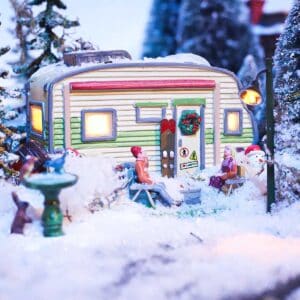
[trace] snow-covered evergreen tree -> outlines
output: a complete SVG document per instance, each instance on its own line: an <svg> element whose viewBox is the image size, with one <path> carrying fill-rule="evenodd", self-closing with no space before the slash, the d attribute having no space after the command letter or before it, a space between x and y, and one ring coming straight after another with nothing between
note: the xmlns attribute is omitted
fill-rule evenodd
<svg viewBox="0 0 300 300"><path fill-rule="evenodd" d="M8 89L5 83L9 74L9 72L4 68L0 68L0 178L5 177L9 177L16 174L16 172L10 166L11 163L18 159L18 156L14 154L14 153L20 144L20 140L24 139L25 133L18 132L18 129L9 128L7 124L11 119L15 119L18 115L16 108L21 106L21 95L20 91L16 90ZM2 56L7 53L11 49L7 46L5 47L0 47L0 54L1 66L2 64Z"/></svg>
<svg viewBox="0 0 300 300"><path fill-rule="evenodd" d="M28 5L26 0L9 0L14 11L14 15L12 18L14 25L14 29L11 30L12 34L17 38L17 42L16 46L11 51L18 54L18 59L12 64L17 65L22 65L28 63L31 58L29 51L27 42L30 34L33 29L33 20L32 22L33 14L31 9Z"/></svg>
<svg viewBox="0 0 300 300"><path fill-rule="evenodd" d="M29 77L42 66L54 63L60 60L59 51L63 49L64 42L65 30L75 26L79 26L79 20L71 21L57 12L55 8L60 9L66 9L66 5L60 0L33 0L28 2L28 5L32 7L42 5L40 4L45 4L45 10L41 12L36 16L34 17L33 21L36 28L36 35L28 43L29 49L34 50L40 50L39 55L32 60L29 64L25 64L16 69L17 72L22 73ZM57 33L59 29L63 32L60 36ZM29 20L24 18L23 23L24 25Z"/></svg>
<svg viewBox="0 0 300 300"><path fill-rule="evenodd" d="M177 43L178 45L177 52L191 52L203 56L214 66L226 68L234 72L238 72L246 55L251 54L254 56L257 64L262 66L262 57L263 53L260 47L257 39L251 31L251 27L244 13L245 9L244 4L239 0L183 0L180 11L177 35Z"/></svg>
<svg viewBox="0 0 300 300"><path fill-rule="evenodd" d="M275 53L275 78L274 82L275 98L275 140L276 154L275 158L278 164L278 168L276 176L276 181L277 199L292 202L300 199L300 93L299 95L300 87L300 2L296 0L293 6L286 21L285 28L279 39Z"/></svg>
<svg viewBox="0 0 300 300"><path fill-rule="evenodd" d="M7 97L8 94L6 88L1 84L0 85L0 123L2 123L2 119L4 115L4 111L3 100L4 97ZM0 82L2 83L3 80L1 79L4 79L8 76L8 72L5 68L3 63L3 67L1 63L0 68L0 76L1 80ZM9 46L1 47L0 45L0 58L7 53L10 49L10 47ZM0 25L1 27L1 23L0 21Z"/></svg>
<svg viewBox="0 0 300 300"><path fill-rule="evenodd" d="M182 0L154 0L151 13L150 21L147 29L145 42L144 43L143 56L150 57L166 56L167 55L176 53L176 35L178 16L179 8Z"/></svg>

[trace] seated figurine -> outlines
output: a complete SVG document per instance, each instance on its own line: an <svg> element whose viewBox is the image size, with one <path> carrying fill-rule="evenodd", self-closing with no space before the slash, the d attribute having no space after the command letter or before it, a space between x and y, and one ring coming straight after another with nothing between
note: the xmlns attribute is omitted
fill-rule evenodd
<svg viewBox="0 0 300 300"><path fill-rule="evenodd" d="M227 146L225 146L223 159L220 172L210 178L210 182L209 185L219 189L220 190L224 191L226 193L228 189L226 185L226 180L236 178L238 169L237 168L237 164L234 157L234 151L231 147Z"/></svg>
<svg viewBox="0 0 300 300"><path fill-rule="evenodd" d="M137 146L131 147L131 152L136 159L135 168L136 175L137 179L137 183L141 185L135 187L140 194L141 189L145 191L147 195L150 195L149 191L157 193L163 205L168 206L172 206L173 200L167 192L164 183L157 183L152 180L148 172L148 168L149 164L147 155L143 152L141 147ZM149 199L150 202L153 199Z"/></svg>

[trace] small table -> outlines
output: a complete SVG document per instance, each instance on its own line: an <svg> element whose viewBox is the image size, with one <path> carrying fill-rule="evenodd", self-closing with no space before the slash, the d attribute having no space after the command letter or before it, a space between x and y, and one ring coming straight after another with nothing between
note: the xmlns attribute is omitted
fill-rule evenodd
<svg viewBox="0 0 300 300"><path fill-rule="evenodd" d="M58 173L43 173L39 174L35 174L23 180L23 184L27 187L33 189L39 190L43 194L45 198L44 205L44 210L42 216L43 233L45 237L54 237L63 235L62 227L63 215L60 208L58 195L63 188L69 187L75 184L78 180L78 176L73 174L67 173L60 174Z"/></svg>
<svg viewBox="0 0 300 300"><path fill-rule="evenodd" d="M201 188L188 188L184 190L179 191L184 195L184 202L187 204L200 204L201 202Z"/></svg>

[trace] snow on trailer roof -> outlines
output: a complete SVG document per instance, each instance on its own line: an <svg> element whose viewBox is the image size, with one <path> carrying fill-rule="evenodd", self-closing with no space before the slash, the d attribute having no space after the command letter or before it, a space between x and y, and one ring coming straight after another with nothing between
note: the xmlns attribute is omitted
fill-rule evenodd
<svg viewBox="0 0 300 300"><path fill-rule="evenodd" d="M177 54L164 57L152 58L145 58L142 60L116 59L111 59L109 63L101 62L103 63L88 62L90 63L83 63L78 66L68 66L63 62L61 62L43 67L33 74L29 80L30 85L35 88L44 90L45 91L49 85L60 80L62 77L69 77L82 72L87 72L96 70L102 68L117 68L121 66L128 67L132 66L145 65L162 65L164 64L171 65L172 63L176 65L187 65L210 66L209 62L204 58L200 56L190 53L182 54Z"/></svg>
<svg viewBox="0 0 300 300"><path fill-rule="evenodd" d="M204 58L198 55L197 55L190 53L178 53L180 54L170 55L165 57L149 58L145 57L143 61L141 62L166 62L185 63L194 63L194 64L210 66L210 63Z"/></svg>

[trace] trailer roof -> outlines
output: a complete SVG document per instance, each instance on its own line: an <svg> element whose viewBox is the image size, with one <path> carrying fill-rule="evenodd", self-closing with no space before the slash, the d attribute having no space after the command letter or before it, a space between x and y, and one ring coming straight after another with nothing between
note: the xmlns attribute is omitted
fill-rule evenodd
<svg viewBox="0 0 300 300"><path fill-rule="evenodd" d="M79 66L68 66L61 62L43 67L33 74L29 80L30 88L35 90L39 94L47 92L50 86L66 78L74 76L81 73L95 71L101 69L107 69L131 67L150 66L183 67L197 67L218 70L223 73L230 75L236 80L237 80L234 74L227 70L219 68L211 67L207 60L200 56L192 54L178 54L165 57L154 58L145 58L141 60L117 59L109 63L85 63Z"/></svg>

